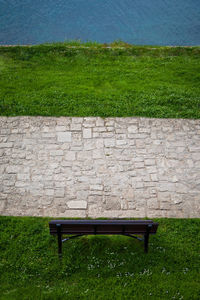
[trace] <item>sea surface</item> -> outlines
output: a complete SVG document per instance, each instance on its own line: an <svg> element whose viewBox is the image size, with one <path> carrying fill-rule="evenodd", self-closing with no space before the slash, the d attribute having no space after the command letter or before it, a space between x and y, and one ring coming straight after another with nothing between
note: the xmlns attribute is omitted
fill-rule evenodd
<svg viewBox="0 0 200 300"><path fill-rule="evenodd" d="M73 40L90 41L95 41L103 43L107 43L116 40L122 40L129 43L140 45L200 45L200 0L0 0L0 44L38 44L47 42Z"/></svg>

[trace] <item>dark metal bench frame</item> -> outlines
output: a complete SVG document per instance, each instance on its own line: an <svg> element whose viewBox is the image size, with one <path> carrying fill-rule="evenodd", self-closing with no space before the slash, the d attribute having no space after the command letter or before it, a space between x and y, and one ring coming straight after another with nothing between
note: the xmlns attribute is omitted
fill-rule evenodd
<svg viewBox="0 0 200 300"><path fill-rule="evenodd" d="M109 234L114 235L122 235L134 238L140 241L144 241L144 252L147 253L148 251L149 234L155 234L157 230L158 224L150 220L53 220L49 222L50 234L57 235L58 239L58 253L59 257L62 257L62 243L71 239L86 235L105 235ZM75 235L62 239L62 234L75 234ZM143 238L133 235L134 234L143 235Z"/></svg>

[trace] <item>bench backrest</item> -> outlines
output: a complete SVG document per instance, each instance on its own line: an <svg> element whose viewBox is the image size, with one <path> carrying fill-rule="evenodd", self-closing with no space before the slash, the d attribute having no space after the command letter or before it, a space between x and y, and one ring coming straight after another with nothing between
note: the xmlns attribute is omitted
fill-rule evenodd
<svg viewBox="0 0 200 300"><path fill-rule="evenodd" d="M61 224L60 225L61 234L146 234L148 225L150 225L149 232L151 234L155 234L157 230L158 224L150 220L54 220L49 222L50 234L57 234L57 224Z"/></svg>

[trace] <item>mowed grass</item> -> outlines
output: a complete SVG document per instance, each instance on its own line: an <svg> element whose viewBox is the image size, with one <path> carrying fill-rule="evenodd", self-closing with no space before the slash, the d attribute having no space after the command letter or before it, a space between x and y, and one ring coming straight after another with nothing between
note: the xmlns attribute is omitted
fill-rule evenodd
<svg viewBox="0 0 200 300"><path fill-rule="evenodd" d="M20 217L0 217L0 228L1 232L0 239L1 258L0 299L84 299L143 299L199 299L200 291L200 279L199 275L200 263L200 234L199 230L200 219L157 219L159 226L157 234L150 237L149 254L144 254L143 249L143 244L136 240L127 237L117 236L86 236L69 241L63 244L63 258L60 262L57 255L57 238L49 235L48 218Z"/></svg>
<svg viewBox="0 0 200 300"><path fill-rule="evenodd" d="M30 115L57 116L90 116L115 117L136 116L166 118L200 118L200 47L147 47L133 46L122 43L115 43L110 45L102 45L93 43L81 44L77 42L71 42L25 47L20 46L12 47L0 47L0 115L5 116Z"/></svg>

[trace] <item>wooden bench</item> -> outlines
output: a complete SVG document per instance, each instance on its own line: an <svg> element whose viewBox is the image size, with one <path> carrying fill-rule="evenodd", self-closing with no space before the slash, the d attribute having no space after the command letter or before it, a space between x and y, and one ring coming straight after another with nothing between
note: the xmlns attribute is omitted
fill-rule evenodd
<svg viewBox="0 0 200 300"><path fill-rule="evenodd" d="M58 253L61 258L62 252L62 243L70 239L85 235L108 235L106 234L115 235L123 235L134 238L140 241L144 241L144 250L147 254L148 248L149 234L155 234L157 230L158 224L150 220L53 220L49 222L50 234L57 235L58 239ZM72 235L72 236L62 239L63 234ZM139 235L143 235L143 238L138 237L133 235L134 234Z"/></svg>

